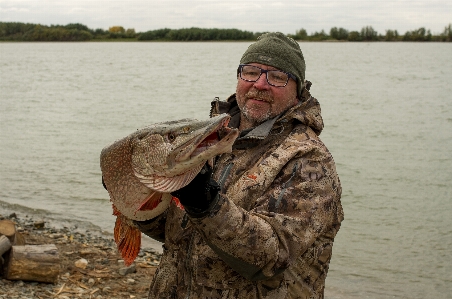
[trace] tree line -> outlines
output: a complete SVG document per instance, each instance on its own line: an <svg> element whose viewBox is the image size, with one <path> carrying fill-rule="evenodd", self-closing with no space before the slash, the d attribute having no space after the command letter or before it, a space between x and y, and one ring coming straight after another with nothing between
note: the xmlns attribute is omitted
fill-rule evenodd
<svg viewBox="0 0 452 299"><path fill-rule="evenodd" d="M106 40L120 38L135 38L136 34L134 30L130 31L117 31L116 26L110 28L111 30L96 29L94 30L89 28L85 25L77 23L73 23L66 25L54 25L48 26L37 24L13 22L0 22L0 41L79 41Z"/></svg>
<svg viewBox="0 0 452 299"><path fill-rule="evenodd" d="M193 27L192 28L172 29L166 28L137 33L133 28L126 29L121 26L112 26L108 30L98 29L90 29L86 25L75 23L64 25L54 25L48 26L37 24L13 22L0 22L0 41L84 41L107 40L152 41L251 41L256 39L263 32L253 32L234 29L209 29ZM406 41L427 42L431 41L444 42L452 42L452 36L451 24L448 24L442 33L435 35L423 27L401 34L396 30L386 30L385 34L380 34L370 26L365 26L359 31L349 31L343 28L332 27L328 34L324 30L310 34L304 29L296 30L295 34L288 34L288 36L300 41L330 41L334 40L341 41Z"/></svg>
<svg viewBox="0 0 452 299"><path fill-rule="evenodd" d="M443 32L438 35L433 35L430 30L426 30L424 27L401 34L396 30L386 30L385 34L380 34L370 26L363 27L360 31L349 31L343 28L339 28L335 27L331 28L328 35L324 30L308 35L305 29L297 30L295 35L288 35L297 40L318 41L333 40L354 41L352 42L363 41L400 41L423 42L433 41L440 42L452 42L452 25L450 24L445 27Z"/></svg>
<svg viewBox="0 0 452 299"><path fill-rule="evenodd" d="M209 41L232 40L240 41L241 40L254 40L262 33L256 33L234 29L207 29L192 27L193 28L171 29L166 28L162 29L148 31L140 34L137 39L144 41L146 40L151 41Z"/></svg>

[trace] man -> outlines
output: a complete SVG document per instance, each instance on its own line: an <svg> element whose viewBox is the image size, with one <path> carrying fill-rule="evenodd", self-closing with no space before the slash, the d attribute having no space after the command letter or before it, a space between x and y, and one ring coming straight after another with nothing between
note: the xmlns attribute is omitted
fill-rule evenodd
<svg viewBox="0 0 452 299"><path fill-rule="evenodd" d="M189 185L173 193L184 206L183 210L172 204L165 213L154 219L134 223L147 235L163 242L164 250L160 264L151 284L148 298L323 298L325 282L332 252L333 241L343 219L343 211L340 203L341 187L332 156L318 136L323 128L319 102L309 94L310 83L305 80L305 62L298 43L280 33L269 33L262 36L248 48L241 59L238 69L236 94L231 96L226 102L216 100L212 103L211 116L226 112L232 116L229 126L239 128L241 134L234 144L232 153L224 154L217 158L214 169L207 166Z"/></svg>

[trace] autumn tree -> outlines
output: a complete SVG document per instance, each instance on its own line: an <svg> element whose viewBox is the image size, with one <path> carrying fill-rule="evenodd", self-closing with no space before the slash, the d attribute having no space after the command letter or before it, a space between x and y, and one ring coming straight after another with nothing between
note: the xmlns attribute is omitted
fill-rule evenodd
<svg viewBox="0 0 452 299"><path fill-rule="evenodd" d="M110 27L109 30L110 33L114 33L119 34L117 33L124 34L125 32L125 31L124 27L120 26L112 26L114 27Z"/></svg>

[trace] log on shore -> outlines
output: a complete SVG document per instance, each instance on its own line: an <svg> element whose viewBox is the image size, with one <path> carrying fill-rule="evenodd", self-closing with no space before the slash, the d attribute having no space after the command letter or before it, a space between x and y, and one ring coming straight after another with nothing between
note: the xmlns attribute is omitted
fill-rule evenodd
<svg viewBox="0 0 452 299"><path fill-rule="evenodd" d="M6 236L2 235L0 237L0 276L3 272L3 267L2 267L5 262L5 260L3 256L3 254L7 255L8 254L4 254L9 251L12 246L11 242L10 241Z"/></svg>
<svg viewBox="0 0 452 299"><path fill-rule="evenodd" d="M55 283L57 282L60 269L60 260L57 248L54 244L49 244L45 245L34 245L12 246L9 256L9 258L5 274L6 279L11 280L36 281L39 282Z"/></svg>
<svg viewBox="0 0 452 299"><path fill-rule="evenodd" d="M10 220L4 219L2 220L0 220L0 235L3 235L9 238L11 242L14 242L14 238L16 233L16 227L14 222Z"/></svg>
<svg viewBox="0 0 452 299"><path fill-rule="evenodd" d="M0 257L11 248L12 245L11 242L6 236L2 235L0 237Z"/></svg>
<svg viewBox="0 0 452 299"><path fill-rule="evenodd" d="M22 235L17 231L15 222L11 221L12 220L2 219L4 220L0 220L0 236L6 236L10 241L12 245L24 245L25 241Z"/></svg>

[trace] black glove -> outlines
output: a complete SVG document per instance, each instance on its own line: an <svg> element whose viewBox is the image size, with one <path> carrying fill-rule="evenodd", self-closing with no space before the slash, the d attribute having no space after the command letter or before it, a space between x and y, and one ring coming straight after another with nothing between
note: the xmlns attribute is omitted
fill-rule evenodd
<svg viewBox="0 0 452 299"><path fill-rule="evenodd" d="M210 166L206 163L196 177L186 186L182 188L171 193L171 195L178 198L181 203L188 212L193 212L198 213L207 210L211 202L215 199L218 194L220 190L218 183L211 178L213 170Z"/></svg>

